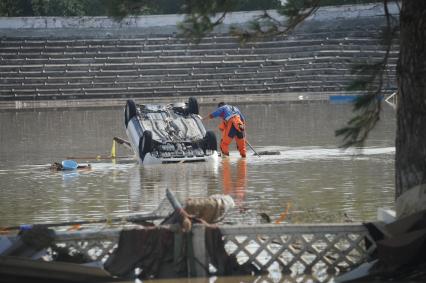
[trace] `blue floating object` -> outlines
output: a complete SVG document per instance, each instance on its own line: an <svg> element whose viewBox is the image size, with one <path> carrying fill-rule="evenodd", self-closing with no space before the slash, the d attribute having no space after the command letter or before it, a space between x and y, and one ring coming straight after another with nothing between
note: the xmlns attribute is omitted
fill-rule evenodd
<svg viewBox="0 0 426 283"><path fill-rule="evenodd" d="M329 101L332 103L353 103L362 95L330 95L329 97ZM379 102L380 101L385 97L382 95L378 96L376 96L376 98Z"/></svg>
<svg viewBox="0 0 426 283"><path fill-rule="evenodd" d="M61 164L62 164L63 170L76 170L78 167L78 163L76 161L72 160L63 160Z"/></svg>
<svg viewBox="0 0 426 283"><path fill-rule="evenodd" d="M360 96L356 95L330 95L329 98L330 102L335 103L352 103Z"/></svg>
<svg viewBox="0 0 426 283"><path fill-rule="evenodd" d="M21 231L25 231L30 230L33 228L33 225L29 224L23 224L19 226L19 230Z"/></svg>

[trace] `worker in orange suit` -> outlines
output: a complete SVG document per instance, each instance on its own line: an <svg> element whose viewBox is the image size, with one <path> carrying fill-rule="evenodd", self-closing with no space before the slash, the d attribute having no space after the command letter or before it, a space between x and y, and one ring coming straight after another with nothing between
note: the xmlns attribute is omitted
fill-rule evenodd
<svg viewBox="0 0 426 283"><path fill-rule="evenodd" d="M246 151L245 128L245 119L243 115L239 109L234 106L228 105L224 102L220 102L218 105L216 110L207 116L202 118L203 120L216 118L221 116L222 121L219 127L222 133L222 137L220 145L221 151L224 156L229 156L229 146L233 139L235 139L237 145L237 149L239 150L241 157L246 157Z"/></svg>

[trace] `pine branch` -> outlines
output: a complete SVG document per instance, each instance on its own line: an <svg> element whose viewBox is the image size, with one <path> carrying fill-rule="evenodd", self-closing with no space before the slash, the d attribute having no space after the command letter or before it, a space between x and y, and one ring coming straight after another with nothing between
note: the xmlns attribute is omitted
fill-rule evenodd
<svg viewBox="0 0 426 283"><path fill-rule="evenodd" d="M180 35L193 42L198 43L209 33L213 31L216 26L222 24L228 12L231 11L236 4L236 2L232 0L205 0L201 1L197 0L186 0L183 6L183 11L186 15L184 21L178 24L180 31ZM217 14L220 16L216 18Z"/></svg>
<svg viewBox="0 0 426 283"><path fill-rule="evenodd" d="M315 13L319 6L320 0L310 0L304 1L294 0L290 0L277 11L279 15L288 17L287 22L277 19L271 15L266 11L261 15L255 18L250 24L249 28L244 30L238 27L232 26L230 32L231 34L237 36L242 44L246 43L246 42L258 40L264 38L269 38L277 36L286 35L293 30L308 17Z"/></svg>
<svg viewBox="0 0 426 283"><path fill-rule="evenodd" d="M391 17L389 13L387 0L384 0L384 7L387 25L385 29L382 33L382 39L381 43L386 49L383 59L375 63L368 63L355 65L352 70L352 73L358 75L358 79L353 82L348 88L354 90L366 90L367 94L359 97L354 103L353 112L360 112L346 124L347 126L335 131L335 136L341 136L343 141L342 148L346 148L354 146L363 146L370 132L375 126L380 119L381 107L381 102L383 95L383 85L385 73L393 40L397 31L397 26L392 24Z"/></svg>

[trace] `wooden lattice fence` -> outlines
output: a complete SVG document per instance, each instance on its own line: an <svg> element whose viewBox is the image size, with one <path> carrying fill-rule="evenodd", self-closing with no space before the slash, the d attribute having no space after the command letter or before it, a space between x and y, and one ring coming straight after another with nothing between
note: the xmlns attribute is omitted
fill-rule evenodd
<svg viewBox="0 0 426 283"><path fill-rule="evenodd" d="M221 228L225 242L225 249L231 254L236 256L240 263L249 261L262 270L271 274L283 274L296 277L309 275L322 281L354 267L366 261L377 247L365 227L360 224L324 224L310 225L277 225L243 226L236 227L228 226Z"/></svg>
<svg viewBox="0 0 426 283"><path fill-rule="evenodd" d="M227 253L235 255L239 263L250 262L260 270L274 277L299 278L308 278L307 281L323 282L366 261L377 247L366 229L362 224L301 224L297 225L228 225L220 226ZM83 254L94 261L104 261L117 245L120 229L108 230L69 232L57 233L55 245L68 248L70 252ZM211 273L215 271L209 260L205 245L204 227L196 224L193 228L193 235L194 255L197 260L196 272L197 276L209 276L208 268Z"/></svg>

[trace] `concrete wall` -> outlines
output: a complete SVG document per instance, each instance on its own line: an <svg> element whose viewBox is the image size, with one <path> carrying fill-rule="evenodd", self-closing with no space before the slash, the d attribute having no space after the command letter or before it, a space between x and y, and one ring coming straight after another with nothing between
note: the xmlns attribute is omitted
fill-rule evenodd
<svg viewBox="0 0 426 283"><path fill-rule="evenodd" d="M54 38L63 37L124 37L154 34L159 35L172 35L178 32L176 24L183 20L183 15L153 15L149 16L128 17L121 21L117 21L107 17L0 17L0 36L9 38L18 37L50 37ZM371 4L367 5L350 5L335 7L323 7L318 9L316 13L305 21L302 28L310 29L310 27L316 28L319 22L327 28L327 22L331 28L336 26L335 21L350 20L368 22L376 20L377 17L383 20L384 10L382 4ZM227 32L231 24L241 26L247 23L256 16L261 14L263 11L253 11L251 12L237 12L230 14L226 17L223 25L216 29L217 33ZM394 4L390 4L390 10L392 14L398 14L398 6ZM279 17L274 11L270 11L270 13Z"/></svg>

